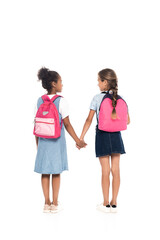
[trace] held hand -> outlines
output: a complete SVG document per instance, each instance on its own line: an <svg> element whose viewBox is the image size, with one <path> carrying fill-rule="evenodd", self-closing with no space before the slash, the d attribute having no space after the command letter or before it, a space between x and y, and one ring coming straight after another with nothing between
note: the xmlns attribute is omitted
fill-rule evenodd
<svg viewBox="0 0 160 240"><path fill-rule="evenodd" d="M80 151L81 147L78 146L76 142L76 146Z"/></svg>
<svg viewBox="0 0 160 240"><path fill-rule="evenodd" d="M79 150L84 147L86 147L87 144L85 143L83 139L79 139L79 140L76 144L76 146Z"/></svg>
<svg viewBox="0 0 160 240"><path fill-rule="evenodd" d="M77 144L76 142L76 147L80 150L81 149Z"/></svg>

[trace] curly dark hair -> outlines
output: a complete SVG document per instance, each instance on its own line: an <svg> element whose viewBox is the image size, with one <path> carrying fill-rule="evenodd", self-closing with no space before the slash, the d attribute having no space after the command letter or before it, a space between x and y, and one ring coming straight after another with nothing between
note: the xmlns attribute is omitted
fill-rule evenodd
<svg viewBox="0 0 160 240"><path fill-rule="evenodd" d="M107 68L102 70L101 69L98 74L102 82L105 80L107 80L108 86L108 90L112 90L113 93L112 98L112 104L113 108L111 116L112 119L116 119L117 117L116 111L115 108L117 103L118 89L118 80L116 74L112 69Z"/></svg>
<svg viewBox="0 0 160 240"><path fill-rule="evenodd" d="M43 67L38 71L37 77L38 75L38 81L40 81L41 79L42 83L42 87L48 91L48 93L50 93L52 89L52 82L58 83L57 82L60 75L55 71L51 71L47 68Z"/></svg>

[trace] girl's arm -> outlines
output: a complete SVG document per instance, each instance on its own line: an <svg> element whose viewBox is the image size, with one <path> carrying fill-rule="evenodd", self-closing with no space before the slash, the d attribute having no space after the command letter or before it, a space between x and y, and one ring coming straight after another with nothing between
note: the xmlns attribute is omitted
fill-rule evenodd
<svg viewBox="0 0 160 240"><path fill-rule="evenodd" d="M126 124L130 124L130 117L128 112L128 123Z"/></svg>
<svg viewBox="0 0 160 240"><path fill-rule="evenodd" d="M86 146L87 145L84 141L79 139L74 130L70 122L69 117L68 115L67 117L63 119L63 122L65 127L67 131L71 136L79 147L81 148Z"/></svg>
<svg viewBox="0 0 160 240"><path fill-rule="evenodd" d="M96 111L94 110L90 110L89 114L87 118L83 127L83 128L80 138L82 140L84 140L84 137L90 126L92 122L94 115Z"/></svg>
<svg viewBox="0 0 160 240"><path fill-rule="evenodd" d="M90 126L92 122L94 115L96 111L94 110L90 110L89 114L87 118L83 127L82 133L81 134L80 139L84 141L84 137ZM76 146L79 150L79 147L76 143Z"/></svg>

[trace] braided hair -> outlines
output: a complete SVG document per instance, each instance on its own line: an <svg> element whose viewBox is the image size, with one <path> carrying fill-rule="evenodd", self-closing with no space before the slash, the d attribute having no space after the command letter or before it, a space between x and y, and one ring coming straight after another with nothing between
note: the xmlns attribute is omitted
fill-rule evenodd
<svg viewBox="0 0 160 240"><path fill-rule="evenodd" d="M43 67L38 71L37 77L38 75L38 81L40 81L41 79L42 83L42 87L47 90L49 94L51 93L52 89L52 82L53 82L57 83L59 76L59 74L55 71L51 71L47 68Z"/></svg>
<svg viewBox="0 0 160 240"><path fill-rule="evenodd" d="M107 68L102 70L101 69L98 74L102 82L105 80L107 80L109 93L112 93L112 103L113 109L111 114L111 118L114 119L118 118L117 117L116 110L115 108L117 103L118 89L118 82L116 74L112 69Z"/></svg>

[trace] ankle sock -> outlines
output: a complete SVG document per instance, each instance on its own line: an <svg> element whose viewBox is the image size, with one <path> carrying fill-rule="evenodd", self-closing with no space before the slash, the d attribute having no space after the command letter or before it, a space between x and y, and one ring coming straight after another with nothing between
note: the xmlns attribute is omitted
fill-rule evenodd
<svg viewBox="0 0 160 240"><path fill-rule="evenodd" d="M112 205L113 209L114 208L118 207L116 205Z"/></svg>
<svg viewBox="0 0 160 240"><path fill-rule="evenodd" d="M110 207L110 204L107 204L106 207Z"/></svg>

